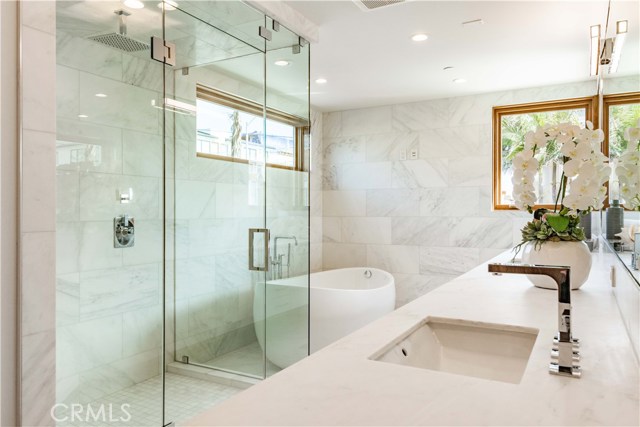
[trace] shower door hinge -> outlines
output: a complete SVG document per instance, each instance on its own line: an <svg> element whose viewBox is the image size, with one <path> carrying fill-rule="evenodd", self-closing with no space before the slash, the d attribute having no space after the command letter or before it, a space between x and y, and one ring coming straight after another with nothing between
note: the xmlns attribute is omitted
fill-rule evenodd
<svg viewBox="0 0 640 427"><path fill-rule="evenodd" d="M153 36L151 38L151 58L157 61L164 63L168 65L175 66L176 62L176 44L168 42L159 37Z"/></svg>
<svg viewBox="0 0 640 427"><path fill-rule="evenodd" d="M272 39L272 34L270 30L263 26L259 26L259 35L263 38L268 41L271 41Z"/></svg>

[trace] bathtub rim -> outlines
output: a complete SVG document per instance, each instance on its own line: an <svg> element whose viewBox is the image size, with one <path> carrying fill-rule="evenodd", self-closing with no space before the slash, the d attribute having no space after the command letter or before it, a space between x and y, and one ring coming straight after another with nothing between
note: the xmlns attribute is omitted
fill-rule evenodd
<svg viewBox="0 0 640 427"><path fill-rule="evenodd" d="M310 273L307 275L300 275L284 279L270 280L265 281L264 285L272 285L296 287L305 287L305 284L283 283L285 281L292 281L298 278L308 277L308 289L348 292L362 293L369 291L374 291L391 287L395 288L395 277L388 271L373 267L346 267L335 269L326 270ZM344 271L347 270L363 270L361 271L371 270L373 273L378 272L382 274L387 280L380 286L367 289L337 288L313 286L311 283L311 277L314 275L338 271ZM258 282L255 286L261 286L263 282Z"/></svg>

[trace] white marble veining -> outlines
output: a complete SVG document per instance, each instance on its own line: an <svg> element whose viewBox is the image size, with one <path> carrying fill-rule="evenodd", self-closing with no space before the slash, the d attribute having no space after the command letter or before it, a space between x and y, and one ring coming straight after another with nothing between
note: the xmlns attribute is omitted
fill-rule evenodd
<svg viewBox="0 0 640 427"><path fill-rule="evenodd" d="M56 35L57 43L56 59L59 64L64 64L75 69L92 73L101 76L118 80L122 80L122 66L123 54L118 50L110 48L81 37L76 37L59 30ZM77 54L82 51L82 55Z"/></svg>
<svg viewBox="0 0 640 427"><path fill-rule="evenodd" d="M51 90L50 84L55 75L55 71L49 67L55 63L55 46L56 40L55 35L48 33L23 25L21 43L23 49L35 49L36 55L23 55L21 68L23 74L21 79L22 97L22 110L27 113L22 115L22 125L24 129L47 132L55 132L55 121L56 91Z"/></svg>
<svg viewBox="0 0 640 427"><path fill-rule="evenodd" d="M447 109L449 102L448 98L435 101L426 101L414 103L394 105L392 109L392 126L394 130L403 131L414 131L426 129L433 129L442 128L447 125L448 113Z"/></svg>
<svg viewBox="0 0 640 427"><path fill-rule="evenodd" d="M449 182L451 186L456 187L466 186L464 187L489 186L492 184L491 175L491 156L482 156L480 157L460 157L455 160L450 162L449 167Z"/></svg>
<svg viewBox="0 0 640 427"><path fill-rule="evenodd" d="M41 232L39 233L25 233L22 240L21 253L22 284L21 291L22 333L26 335L49 331L55 323L56 305L51 303L55 300L56 291L55 276L55 232ZM37 262L38 268L34 268L34 261ZM37 294L40 298L32 298Z"/></svg>
<svg viewBox="0 0 640 427"><path fill-rule="evenodd" d="M418 268L419 250L417 246L397 245L367 245L367 266L378 268L393 273L418 274Z"/></svg>
<svg viewBox="0 0 640 427"><path fill-rule="evenodd" d="M20 229L24 232L37 232L55 230L55 213L56 189L41 185L43 181L55 180L55 165L51 160L55 158L55 134L51 132L43 132L24 129L22 137L22 167L31 172L22 174L22 192L29 197L22 197Z"/></svg>
<svg viewBox="0 0 640 427"><path fill-rule="evenodd" d="M323 211L325 217L330 216L346 217L349 216L365 216L366 208L366 197L367 193L361 190L359 191L323 191Z"/></svg>
<svg viewBox="0 0 640 427"><path fill-rule="evenodd" d="M380 188L392 188L392 174L393 164L390 162L373 162L371 163L364 163L344 164L338 165L338 186L340 190L356 190Z"/></svg>
<svg viewBox="0 0 640 427"><path fill-rule="evenodd" d="M356 110L350 110L342 112L341 125L341 136L374 135L372 134L387 133L392 130L392 109L388 106L383 107L376 107L368 109Z"/></svg>
<svg viewBox="0 0 640 427"><path fill-rule="evenodd" d="M366 223L372 218L391 218L391 241L383 244L413 247L412 252L423 254L419 262L414 256L406 260L403 270L415 272L398 281L398 301L406 302L421 295L454 276L520 241L520 230L530 214L518 211L492 211L492 107L496 106L593 95L595 88L592 82L532 88L327 113L323 114L323 163L322 167L323 213L326 223L323 269L361 266L366 254L375 253L379 265L394 265L393 250L361 246L381 243L353 238L350 230L359 221ZM460 268L449 263L437 265L441 258L428 248L445 248L468 255ZM611 80L612 86L633 90L634 79L623 78ZM386 228L382 227L380 240L386 242ZM340 223L333 218L349 218L348 222ZM417 150L417 159L411 159L412 150Z"/></svg>
<svg viewBox="0 0 640 427"><path fill-rule="evenodd" d="M55 400L56 354L55 253L56 190L55 151L56 109L56 91L51 89L51 82L56 80L55 57L56 45L54 12L56 3L38 1L19 5L19 23L20 89L18 102L20 122L20 190L19 229L20 249L18 270L20 297L18 325L20 351L16 352L20 358L17 375L20 381L20 387L16 389L16 398L21 403L16 408L16 414L22 425L39 426L52 425L48 411Z"/></svg>
<svg viewBox="0 0 640 427"><path fill-rule="evenodd" d="M271 378L188 421L186 425L484 425L637 425L640 419L638 366L608 283L608 268L596 254L590 280L579 290L572 293L574 334L581 339L583 377L578 379L549 375L548 370L552 337L557 329L557 293L533 287L523 275L490 276L484 264L328 347ZM540 330L521 380L514 384L428 370L375 362L368 359L391 341L420 322L426 316L432 316L511 325ZM506 253L497 259L503 261L511 254Z"/></svg>
<svg viewBox="0 0 640 427"><path fill-rule="evenodd" d="M341 237L343 242L348 243L391 244L391 222L390 218L378 218L374 217L360 218L351 218L347 217L342 219L342 226Z"/></svg>
<svg viewBox="0 0 640 427"><path fill-rule="evenodd" d="M480 264L480 250L475 248L445 247L420 247L420 273L425 275L432 274L444 274L457 275L465 273Z"/></svg>
<svg viewBox="0 0 640 427"><path fill-rule="evenodd" d="M445 187L448 185L447 168L448 170L449 159L419 159L415 160L409 160L393 162L392 181L393 188L416 188Z"/></svg>
<svg viewBox="0 0 640 427"><path fill-rule="evenodd" d="M392 220L392 244L401 244L419 246L442 246L443 242L449 242L451 234L459 219L451 218L438 218L416 217L406 218L394 217Z"/></svg>
<svg viewBox="0 0 640 427"><path fill-rule="evenodd" d="M366 215L373 217L392 217L396 216L407 217L415 216L420 210L421 200L426 190L418 189L381 189L379 190L367 190L366 195Z"/></svg>
<svg viewBox="0 0 640 427"><path fill-rule="evenodd" d="M23 371L21 375L21 402L28 405L22 413L21 424L25 426L51 426L50 409L56 397L55 383L56 359L55 351L56 347L56 336L55 329L22 336L21 364Z"/></svg>
<svg viewBox="0 0 640 427"><path fill-rule="evenodd" d="M365 137L366 145L366 161L370 162L391 160L398 161L403 159L403 153L405 158L411 149L417 149L419 144L419 134L416 132L395 132L388 134L383 134L369 135Z"/></svg>
<svg viewBox="0 0 640 427"><path fill-rule="evenodd" d="M355 163L364 162L366 155L366 148L365 139L362 135L357 137L335 138L327 139L324 143L324 161L332 164Z"/></svg>
<svg viewBox="0 0 640 427"><path fill-rule="evenodd" d="M358 265L362 266L366 265L366 245L362 244L348 244L323 242L323 262L325 266L330 264L334 268L341 268L354 266Z"/></svg>

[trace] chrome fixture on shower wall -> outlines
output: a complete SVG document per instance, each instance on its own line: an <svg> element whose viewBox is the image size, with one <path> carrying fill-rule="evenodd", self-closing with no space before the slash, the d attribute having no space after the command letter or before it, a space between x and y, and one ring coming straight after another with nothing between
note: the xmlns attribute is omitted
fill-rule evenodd
<svg viewBox="0 0 640 427"><path fill-rule="evenodd" d="M135 236L134 217L129 217L126 213L121 216L114 218L114 248L126 248L133 247L135 242Z"/></svg>

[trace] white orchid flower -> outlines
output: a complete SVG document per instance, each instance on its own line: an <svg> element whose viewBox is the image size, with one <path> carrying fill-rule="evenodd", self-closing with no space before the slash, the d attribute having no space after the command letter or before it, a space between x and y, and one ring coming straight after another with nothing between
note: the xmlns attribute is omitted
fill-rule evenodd
<svg viewBox="0 0 640 427"><path fill-rule="evenodd" d="M574 210L587 210L599 208L606 198L606 189L605 185L611 174L611 169L608 163L608 159L601 151L601 145L604 135L601 130L593 130L593 124L588 122L585 129L569 123L545 126L525 135L524 150L516 155L513 161L513 172L512 179L514 204L521 209L529 209L537 203L536 186L536 175L540 166L540 162L533 153L540 153L544 156L548 141L555 141L559 146L561 153L566 159L563 165L563 176L567 185L565 197L561 202L564 206ZM639 169L637 165L638 150L629 150L628 159L635 161L635 169ZM627 177L625 181L629 183L627 187L632 188L631 183L637 181L632 174L626 172Z"/></svg>
<svg viewBox="0 0 640 427"><path fill-rule="evenodd" d="M601 129L597 129L592 132L590 136L590 141L594 143L601 143L604 139L604 134L602 130Z"/></svg>
<svg viewBox="0 0 640 427"><path fill-rule="evenodd" d="M577 175L582 163L579 159L572 159L567 162L563 165L563 169L564 173L567 177L573 177Z"/></svg>
<svg viewBox="0 0 640 427"><path fill-rule="evenodd" d="M522 156L516 156L513 161L514 166L517 170L521 170L531 172L535 174L538 168L539 164L538 160L534 157Z"/></svg>
<svg viewBox="0 0 640 427"><path fill-rule="evenodd" d="M574 159L586 160L590 158L592 150L590 143L569 143L565 144L561 147L561 151L564 156Z"/></svg>
<svg viewBox="0 0 640 427"><path fill-rule="evenodd" d="M625 136L630 142L634 142L640 140L640 127L632 127L625 130Z"/></svg>
<svg viewBox="0 0 640 427"><path fill-rule="evenodd" d="M531 146L535 145L539 148L543 148L547 145L548 137L544 130L540 128L534 132L535 131L530 131L525 134L525 147L527 143Z"/></svg>

